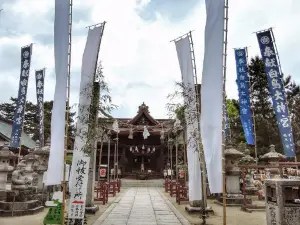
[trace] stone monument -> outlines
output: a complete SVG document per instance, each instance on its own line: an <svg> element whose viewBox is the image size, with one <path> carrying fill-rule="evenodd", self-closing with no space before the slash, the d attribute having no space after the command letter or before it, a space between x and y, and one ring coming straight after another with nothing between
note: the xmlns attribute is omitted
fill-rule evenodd
<svg viewBox="0 0 300 225"><path fill-rule="evenodd" d="M24 160L19 162L16 168L12 174L12 180L11 191L7 191L7 196L5 201L0 201L0 216L17 216L31 214L41 211L44 207L41 204L41 202L35 199L35 191L32 185L32 180L33 182L35 176L33 172L33 177L28 177L25 173L27 165Z"/></svg>
<svg viewBox="0 0 300 225"><path fill-rule="evenodd" d="M3 149L1 150L0 151L0 200L4 200L6 199L6 195L7 183L8 174L13 171L14 167L9 164L11 159L14 159L18 157L10 151L8 147L8 143L6 142L1 148Z"/></svg>
<svg viewBox="0 0 300 225"><path fill-rule="evenodd" d="M6 190L7 178L8 173L12 171L13 171L14 167L12 166L10 166L10 160L16 158L17 156L10 151L8 147L8 142L6 142L2 148L2 149L0 152L0 190Z"/></svg>

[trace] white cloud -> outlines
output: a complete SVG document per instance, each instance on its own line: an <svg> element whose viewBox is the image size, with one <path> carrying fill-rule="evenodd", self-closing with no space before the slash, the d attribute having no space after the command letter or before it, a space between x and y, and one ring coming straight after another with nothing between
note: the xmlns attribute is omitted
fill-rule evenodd
<svg viewBox="0 0 300 225"><path fill-rule="evenodd" d="M103 61L104 73L111 89L113 100L122 108L114 114L123 117L134 117L138 107L143 101L148 104L152 115L156 117L166 117L165 103L167 94L173 91L175 80L180 81L180 73L174 43L170 43L171 40L191 30L195 30L193 34L198 75L200 81L202 69L205 19L205 8L202 2L188 12L185 19L175 23L169 20L167 16L156 13L156 21L145 21L137 14L146 7L150 0L139 1L135 0L74 0L74 9L88 8L91 17L89 21L84 21L74 24L75 30L87 34L84 27L90 25L104 21L107 21L99 57ZM260 55L256 38L253 32L271 27L275 27L274 31L283 70L285 74L292 74L294 79L300 80L298 65L300 60L298 54L300 47L297 43L299 34L298 29L300 22L300 1L263 0L231 0L229 11L228 75L227 80L227 93L229 97L237 97L237 88L235 83L236 75L233 48L249 46L249 57ZM43 0L21 0L10 9L22 13L22 19L19 26L28 28L30 21L35 26L28 32L23 29L17 30L22 34L26 34L26 36L16 38L0 36L0 45L9 42L15 46L13 50L19 52L21 46L29 43L38 32L53 30L49 23L44 29L42 24L47 24L46 17L49 8L53 7L53 1ZM46 46L42 43L37 43L34 47L32 70L47 66L46 89L46 100L53 99L54 77L49 74L53 72L53 46ZM76 103L78 99L81 59L86 38L81 34L73 37L72 58L72 103ZM1 87L8 82L13 86L1 101L5 101L10 96L16 96L18 87L16 79L19 75L19 68L14 68L4 76L0 76L0 83ZM32 72L30 86L29 99L35 102L34 77ZM34 20L24 20L27 15L28 19L34 13ZM80 20L79 14L74 14L74 19ZM12 59L18 61L20 57ZM4 19L10 16L5 15ZM2 24L6 24L3 19ZM132 88L128 88L131 84Z"/></svg>

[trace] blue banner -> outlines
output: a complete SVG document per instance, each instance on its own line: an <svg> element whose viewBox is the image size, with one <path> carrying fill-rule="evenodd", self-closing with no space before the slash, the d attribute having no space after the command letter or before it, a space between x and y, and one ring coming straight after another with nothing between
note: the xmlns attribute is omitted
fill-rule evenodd
<svg viewBox="0 0 300 225"><path fill-rule="evenodd" d="M32 45L30 45L21 48L21 70L19 86L18 97L18 101L16 106L16 110L14 114L11 137L10 146L14 148L16 148L20 147L20 140L22 132L23 126L24 115L25 111L26 101L28 82L30 70L31 59L32 49Z"/></svg>
<svg viewBox="0 0 300 225"><path fill-rule="evenodd" d="M37 104L37 115L39 123L38 127L39 133L40 148L44 146L44 82L45 70L43 69L44 70L39 70L35 72L36 82L36 86Z"/></svg>
<svg viewBox="0 0 300 225"><path fill-rule="evenodd" d="M295 149L291 125L288 113L288 108L286 102L286 97L285 90L283 84L283 79L281 71L278 62L274 44L273 34L271 30L261 32L257 33L257 37L262 57L265 67L265 72L267 77L269 90L272 100L273 106L276 116L283 146L285 155L288 157L295 157Z"/></svg>
<svg viewBox="0 0 300 225"><path fill-rule="evenodd" d="M246 49L244 48L242 49L235 49L236 68L237 74L237 80L236 80L238 88L239 95L240 113L241 122L243 127L245 138L248 145L255 145L254 129L253 122L253 114L252 114L250 98L249 93L249 79L248 75L247 64Z"/></svg>

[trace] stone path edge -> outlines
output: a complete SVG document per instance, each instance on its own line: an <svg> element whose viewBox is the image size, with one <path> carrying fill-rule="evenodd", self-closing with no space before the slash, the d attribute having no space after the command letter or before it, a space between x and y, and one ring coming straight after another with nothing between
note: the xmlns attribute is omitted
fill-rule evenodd
<svg viewBox="0 0 300 225"><path fill-rule="evenodd" d="M117 205L124 194L127 194L125 193L129 190L126 190L126 191L116 198L111 204L105 211L92 225L95 225L100 224L108 217L111 212Z"/></svg>
<svg viewBox="0 0 300 225"><path fill-rule="evenodd" d="M169 200L165 197L163 193L161 193L161 190L158 190L159 193L164 200L173 212L180 222L184 225L191 225L187 219L179 212Z"/></svg>

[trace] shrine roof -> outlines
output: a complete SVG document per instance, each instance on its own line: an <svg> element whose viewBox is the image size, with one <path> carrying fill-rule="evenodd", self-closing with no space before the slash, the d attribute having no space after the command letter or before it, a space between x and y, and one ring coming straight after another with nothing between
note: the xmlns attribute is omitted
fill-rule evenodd
<svg viewBox="0 0 300 225"><path fill-rule="evenodd" d="M116 119L120 122L119 123L120 128L128 128L133 126L140 127L142 130L143 126L152 127L162 128L167 123L172 123L175 121L172 119L156 119L151 116L149 111L149 107L143 102L139 107L136 115L132 118L114 118ZM111 122L112 122L115 120L112 118L107 118L103 120L107 120Z"/></svg>
<svg viewBox="0 0 300 225"><path fill-rule="evenodd" d="M12 121L6 119L0 116L0 137L4 139L6 141L10 141L11 134L12 130ZM24 132L22 132L21 141L22 145L27 148L34 148L35 146L35 142Z"/></svg>

